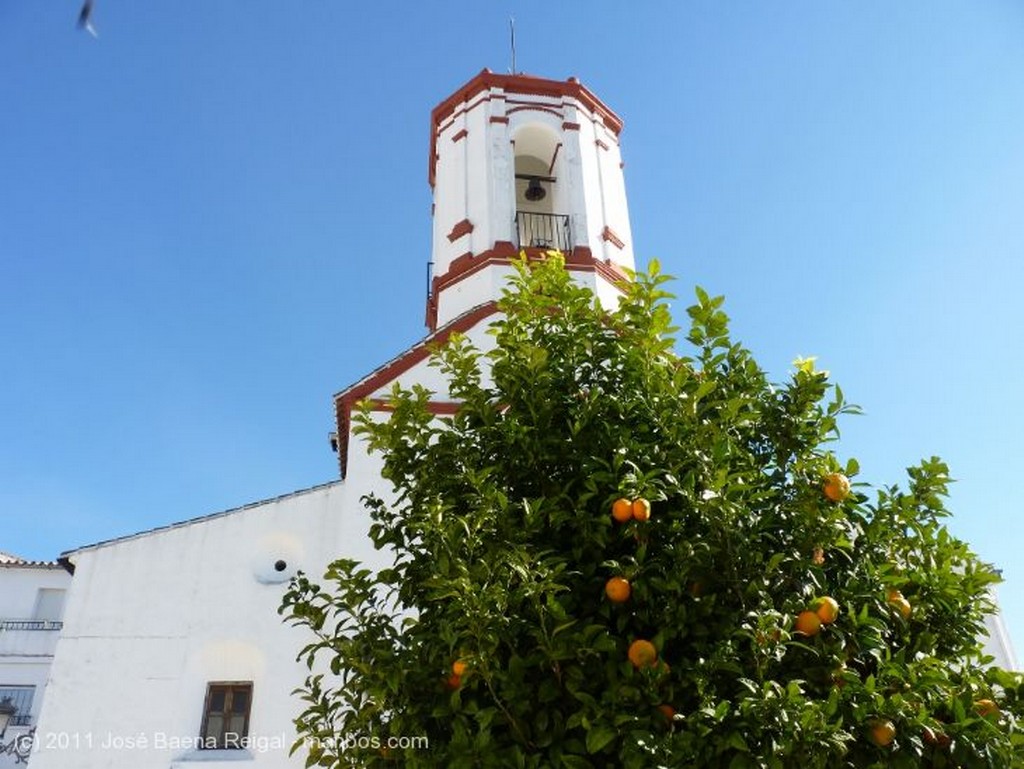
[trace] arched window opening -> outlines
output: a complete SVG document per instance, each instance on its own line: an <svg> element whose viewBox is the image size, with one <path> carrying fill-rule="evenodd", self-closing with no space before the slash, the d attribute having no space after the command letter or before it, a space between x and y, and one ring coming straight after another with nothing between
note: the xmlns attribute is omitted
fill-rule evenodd
<svg viewBox="0 0 1024 769"><path fill-rule="evenodd" d="M542 125L525 125L514 134L516 225L520 248L538 248L570 251L572 246L569 228L569 216L565 206L566 194L566 182L561 177L560 143L555 133Z"/></svg>

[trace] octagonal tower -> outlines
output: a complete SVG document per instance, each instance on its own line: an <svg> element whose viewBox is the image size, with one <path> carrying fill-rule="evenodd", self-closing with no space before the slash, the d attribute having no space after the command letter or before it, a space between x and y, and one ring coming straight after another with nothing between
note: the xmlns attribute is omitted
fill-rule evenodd
<svg viewBox="0 0 1024 769"><path fill-rule="evenodd" d="M500 75L484 70L436 107L432 112L429 178L433 191L433 244L426 323L432 331L468 311L498 298L511 269L510 262L523 250L532 255L553 249L566 253L567 268L605 300L615 296L614 282L624 277L621 267L635 267L619 142L623 121L574 77L560 82L520 74Z"/></svg>

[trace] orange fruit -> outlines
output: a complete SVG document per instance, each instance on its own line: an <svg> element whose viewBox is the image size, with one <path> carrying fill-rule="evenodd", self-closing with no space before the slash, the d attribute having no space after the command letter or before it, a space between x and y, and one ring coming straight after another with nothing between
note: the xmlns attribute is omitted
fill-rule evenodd
<svg viewBox="0 0 1024 769"><path fill-rule="evenodd" d="M635 520L643 522L649 520L651 513L651 506L649 501L643 498L638 498L632 502L631 509L632 516Z"/></svg>
<svg viewBox="0 0 1024 769"><path fill-rule="evenodd" d="M823 488L824 494L830 501L837 502L841 502L849 496L850 492L850 483L847 477L841 473L836 472L828 474L825 478Z"/></svg>
<svg viewBox="0 0 1024 769"><path fill-rule="evenodd" d="M974 703L975 710L981 717L986 718L993 716L998 717L1000 712L998 705L992 699L980 699Z"/></svg>
<svg viewBox="0 0 1024 769"><path fill-rule="evenodd" d="M894 724L890 720L879 719L871 722L869 726L869 735L872 742L879 747L888 747L893 741L896 734L896 729Z"/></svg>
<svg viewBox="0 0 1024 769"><path fill-rule="evenodd" d="M460 688L461 684L461 676L457 674L453 673L445 679L445 684L448 689L453 690Z"/></svg>
<svg viewBox="0 0 1024 769"><path fill-rule="evenodd" d="M614 603L622 603L628 600L631 594L631 587L629 581L621 577L612 577L606 583L605 588L605 592L609 600Z"/></svg>
<svg viewBox="0 0 1024 769"><path fill-rule="evenodd" d="M628 521L632 518L633 512L632 503L628 500L624 498L620 498L615 501L612 506L612 516L614 520L620 523L624 523Z"/></svg>
<svg viewBox="0 0 1024 769"><path fill-rule="evenodd" d="M670 705L665 703L658 706L657 709L668 721L672 721L676 713L675 709Z"/></svg>
<svg viewBox="0 0 1024 769"><path fill-rule="evenodd" d="M813 611L805 610L798 615L796 620L795 627L796 632L809 637L817 635L820 631L822 622L818 615Z"/></svg>
<svg viewBox="0 0 1024 769"><path fill-rule="evenodd" d="M899 590L891 589L887 593L887 601L893 608L897 610L904 620L909 620L912 612L912 606Z"/></svg>
<svg viewBox="0 0 1024 769"><path fill-rule="evenodd" d="M462 660L456 660L451 667L453 675L460 677L464 675L467 669L467 663Z"/></svg>
<svg viewBox="0 0 1024 769"><path fill-rule="evenodd" d="M902 598L893 603L905 621L910 619L912 611L912 606L906 598Z"/></svg>
<svg viewBox="0 0 1024 769"><path fill-rule="evenodd" d="M829 596L825 596L817 600L814 605L815 611L822 624L827 625L835 622L839 614L839 606L836 600Z"/></svg>
<svg viewBox="0 0 1024 769"><path fill-rule="evenodd" d="M631 644L628 650L628 659L635 667L640 668L650 667L654 666L657 660L657 650L651 642L643 639L638 639Z"/></svg>

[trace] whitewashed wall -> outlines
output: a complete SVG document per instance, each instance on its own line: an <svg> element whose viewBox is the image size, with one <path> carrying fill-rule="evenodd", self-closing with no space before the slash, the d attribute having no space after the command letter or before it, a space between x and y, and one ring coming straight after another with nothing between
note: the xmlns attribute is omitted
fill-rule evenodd
<svg viewBox="0 0 1024 769"><path fill-rule="evenodd" d="M302 682L306 670L293 659L307 639L301 631L285 626L276 612L287 580L298 568L318 577L331 559L342 555L379 563L366 534L367 519L358 500L367 484L338 482L170 528L80 550L71 556L76 568L46 704L38 730L37 752L32 758L33 769L180 767L233 765L242 757L254 768L303 766L303 757L286 758L295 735L291 723L299 705L290 693ZM207 684L212 681L253 681L253 699L249 732L253 746L247 751L196 751ZM282 573L273 568L278 559L288 564ZM364 458L358 464L369 470L372 463Z"/></svg>
<svg viewBox="0 0 1024 769"><path fill-rule="evenodd" d="M39 593L41 589L63 591L69 587L70 576L64 569L54 564L38 564L0 563L0 691L13 687L33 687L29 723L9 726L3 738L4 746L30 732L37 725L60 627L60 605L56 606L56 614L39 605ZM0 767L16 766L17 754L9 751L0 756Z"/></svg>

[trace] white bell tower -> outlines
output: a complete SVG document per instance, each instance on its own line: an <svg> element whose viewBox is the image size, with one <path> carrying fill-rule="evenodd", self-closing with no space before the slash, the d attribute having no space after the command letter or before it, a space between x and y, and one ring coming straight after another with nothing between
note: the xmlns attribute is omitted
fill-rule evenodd
<svg viewBox="0 0 1024 769"><path fill-rule="evenodd" d="M624 277L621 267L635 267L619 143L622 120L574 77L562 82L522 75L500 75L484 70L433 109L429 178L434 193L432 265L427 306L427 326L433 331L473 308L497 299L511 270L510 262L524 249L530 256L554 249L566 253L567 268L601 297L611 299L617 291L613 284Z"/></svg>

